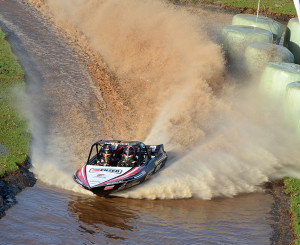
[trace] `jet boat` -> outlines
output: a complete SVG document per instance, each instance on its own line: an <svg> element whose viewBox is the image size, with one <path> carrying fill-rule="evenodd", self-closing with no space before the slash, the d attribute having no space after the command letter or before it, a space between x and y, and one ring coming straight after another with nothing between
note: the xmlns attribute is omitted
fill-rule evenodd
<svg viewBox="0 0 300 245"><path fill-rule="evenodd" d="M74 181L79 184L84 188L100 196L106 196L112 193L130 188L139 184L149 179L152 175L160 170L164 166L167 159L167 153L165 152L163 144L157 145L146 145L142 142L134 141L108 140L101 140L94 143L91 147L88 159L85 165L80 168L73 176ZM134 162L130 165L122 164L124 161L123 157L125 149L129 147L134 150ZM103 157L106 148L112 149L112 156L109 162L106 162Z"/></svg>

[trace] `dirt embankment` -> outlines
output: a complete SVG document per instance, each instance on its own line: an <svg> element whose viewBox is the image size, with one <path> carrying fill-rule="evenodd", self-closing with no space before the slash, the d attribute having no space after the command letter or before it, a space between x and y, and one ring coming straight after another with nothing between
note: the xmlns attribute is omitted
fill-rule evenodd
<svg viewBox="0 0 300 245"><path fill-rule="evenodd" d="M34 174L29 171L30 166L31 166L29 157L24 163L19 163L17 164L19 168L18 170L10 172L6 172L3 177L0 178L0 218L2 218L5 214L5 210L6 210L12 206L17 203L16 196L17 194L27 187L31 187L36 183L36 179L34 176Z"/></svg>
<svg viewBox="0 0 300 245"><path fill-rule="evenodd" d="M288 196L283 192L284 185L282 181L270 182L265 184L265 188L266 192L273 196L273 202L270 213L272 222L271 225L273 231L270 238L271 244L292 244L295 237L293 233L293 229L291 223L289 207L289 203L290 201Z"/></svg>

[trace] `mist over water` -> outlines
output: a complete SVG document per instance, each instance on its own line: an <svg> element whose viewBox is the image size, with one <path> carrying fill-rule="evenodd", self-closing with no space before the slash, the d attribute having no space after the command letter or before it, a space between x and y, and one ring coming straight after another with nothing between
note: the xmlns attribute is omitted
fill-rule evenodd
<svg viewBox="0 0 300 245"><path fill-rule="evenodd" d="M115 75L117 80L106 81L99 79L96 83L103 92L105 106L99 111L105 130L98 136L104 138L113 135L127 136L130 140L140 140L150 144L164 144L169 156L168 165L149 181L131 190L117 194L125 197L138 198L163 199L195 197L205 199L221 196L233 196L240 193L259 191L260 185L269 180L280 178L287 174L292 175L299 174L300 160L299 141L295 133L286 128L282 118L281 108L267 100L258 91L256 86L246 86L242 87L226 78L225 64L220 47L208 37L204 21L161 1L118 0L102 1L67 0L63 1L44 0L45 11L52 16L55 23L69 32L85 38L91 50L98 53ZM60 165L56 172L62 174L63 178L52 178L42 180L72 190L75 184L63 184L67 178L71 179L72 172L65 168L63 159L52 160L56 158L55 152L42 161L36 157L39 153L33 144L33 164L37 172L52 169ZM104 88L108 82L109 89Z"/></svg>

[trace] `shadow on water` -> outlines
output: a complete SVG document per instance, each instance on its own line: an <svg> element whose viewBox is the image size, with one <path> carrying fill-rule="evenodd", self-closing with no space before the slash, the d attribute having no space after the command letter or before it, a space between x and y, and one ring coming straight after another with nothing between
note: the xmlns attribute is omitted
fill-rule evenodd
<svg viewBox="0 0 300 245"><path fill-rule="evenodd" d="M113 198L104 199L96 196L89 198L79 196L69 202L68 211L74 213L78 219L81 223L83 224L79 226L88 233L93 234L100 230L104 230L100 227L108 226L106 227L113 227L122 230L134 231L137 227L130 225L130 221L137 218L137 215L125 206L120 202L115 202ZM113 234L108 234L109 238L120 239L122 238L117 236ZM96 230L90 229L94 227Z"/></svg>

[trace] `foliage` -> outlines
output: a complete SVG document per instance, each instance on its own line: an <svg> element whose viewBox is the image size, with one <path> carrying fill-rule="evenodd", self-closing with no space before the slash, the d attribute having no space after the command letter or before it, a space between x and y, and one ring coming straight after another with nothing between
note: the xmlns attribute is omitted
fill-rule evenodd
<svg viewBox="0 0 300 245"><path fill-rule="evenodd" d="M292 214L292 219L294 230L294 232L297 238L296 243L300 245L300 179L290 178L284 178L284 183L286 187L285 192L290 195L291 200L290 207L290 211Z"/></svg>
<svg viewBox="0 0 300 245"><path fill-rule="evenodd" d="M5 171L17 170L16 162L24 162L29 151L29 145L30 135L28 131L28 126L25 120L21 118L15 106L15 102L18 96L14 92L15 88L21 89L25 90L24 77L24 73L18 63L16 58L12 53L10 46L5 39L4 33L0 30L0 175L3 175Z"/></svg>

